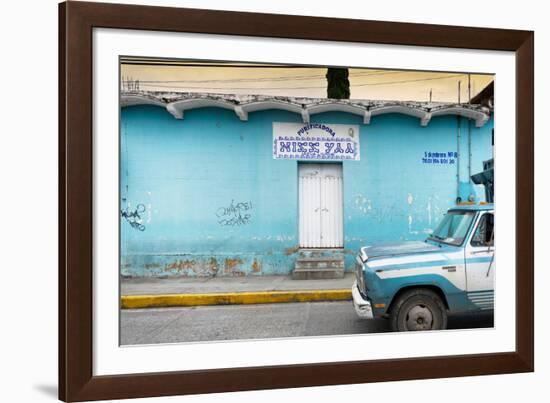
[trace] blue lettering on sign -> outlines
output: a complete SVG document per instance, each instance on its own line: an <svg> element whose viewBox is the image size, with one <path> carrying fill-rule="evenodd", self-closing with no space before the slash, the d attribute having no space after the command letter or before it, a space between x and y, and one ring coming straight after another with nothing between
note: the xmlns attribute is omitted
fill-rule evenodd
<svg viewBox="0 0 550 403"><path fill-rule="evenodd" d="M425 151L424 156L421 160L423 164L446 165L450 165L455 164L456 160L458 157L458 153L455 151L440 152L438 151Z"/></svg>
<svg viewBox="0 0 550 403"><path fill-rule="evenodd" d="M319 142L309 142L309 152L312 153L318 154L319 152Z"/></svg>
<svg viewBox="0 0 550 403"><path fill-rule="evenodd" d="M280 142L280 152L286 152L284 151L290 152L291 143L289 142Z"/></svg>
<svg viewBox="0 0 550 403"><path fill-rule="evenodd" d="M309 132L309 130L314 129L319 129L326 132L332 136L334 137L336 134L333 129L328 126L324 124L316 123L310 123L302 127L297 131L297 135L301 136L303 134Z"/></svg>
<svg viewBox="0 0 550 403"><path fill-rule="evenodd" d="M299 138L290 136L280 136L274 140L273 150L275 158L280 159L322 160L355 160L358 156L358 145L353 139L336 137L332 138L320 137Z"/></svg>

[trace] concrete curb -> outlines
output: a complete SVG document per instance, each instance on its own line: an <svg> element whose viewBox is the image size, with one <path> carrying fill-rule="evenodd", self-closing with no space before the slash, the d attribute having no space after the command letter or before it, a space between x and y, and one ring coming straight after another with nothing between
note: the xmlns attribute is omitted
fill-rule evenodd
<svg viewBox="0 0 550 403"><path fill-rule="evenodd" d="M121 305L122 309L132 309L166 307L176 307L218 305L259 304L296 302L335 301L344 301L352 298L350 289L330 289L328 290L314 290L280 291L240 292L220 293L184 294L133 295L123 295L121 298Z"/></svg>

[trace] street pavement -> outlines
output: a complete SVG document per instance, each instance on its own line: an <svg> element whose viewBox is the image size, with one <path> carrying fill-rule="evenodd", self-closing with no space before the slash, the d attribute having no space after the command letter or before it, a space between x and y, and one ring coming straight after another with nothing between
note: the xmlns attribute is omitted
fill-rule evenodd
<svg viewBox="0 0 550 403"><path fill-rule="evenodd" d="M202 277L146 278L121 278L121 295L160 294L189 294L264 291L284 291L328 289L351 289L355 276L354 272L347 272L343 278L339 279L317 280L293 280L291 276L262 276L224 277Z"/></svg>
<svg viewBox="0 0 550 403"><path fill-rule="evenodd" d="M342 302L313 302L247 305L226 305L167 308L121 310L121 344L125 345L232 340L355 334L385 332L391 331L388 321L384 319L364 320L358 318L350 301ZM489 313L470 315L456 315L449 318L449 329L493 327L493 315Z"/></svg>

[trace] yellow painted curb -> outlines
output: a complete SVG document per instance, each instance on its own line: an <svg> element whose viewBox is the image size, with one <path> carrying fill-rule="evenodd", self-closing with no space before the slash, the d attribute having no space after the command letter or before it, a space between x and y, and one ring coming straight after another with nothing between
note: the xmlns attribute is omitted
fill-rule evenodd
<svg viewBox="0 0 550 403"><path fill-rule="evenodd" d="M330 290L315 290L281 291L243 292L221 293L193 294L173 294L151 295L126 295L121 297L121 305L123 309L151 308L158 307L173 307L215 305L258 304L298 302L327 301L336 301L351 300L351 289L332 289Z"/></svg>

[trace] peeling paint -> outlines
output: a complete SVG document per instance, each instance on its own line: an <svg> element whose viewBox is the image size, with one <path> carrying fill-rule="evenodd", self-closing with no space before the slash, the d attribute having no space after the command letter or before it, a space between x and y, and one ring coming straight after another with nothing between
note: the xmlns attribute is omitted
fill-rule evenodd
<svg viewBox="0 0 550 403"><path fill-rule="evenodd" d="M262 266L260 262L256 259L254 259L252 264L251 269L253 273L260 273L261 271Z"/></svg>
<svg viewBox="0 0 550 403"><path fill-rule="evenodd" d="M212 273L212 276L216 276L219 270L219 265L217 259L216 259L213 257L211 257L209 263L208 267L210 272Z"/></svg>
<svg viewBox="0 0 550 403"><path fill-rule="evenodd" d="M224 274L230 276L243 276L245 273L241 270L239 270L240 266L243 264L243 260L239 258L226 258L224 261Z"/></svg>
<svg viewBox="0 0 550 403"><path fill-rule="evenodd" d="M182 271L187 270L194 270L197 263L193 260L177 260L167 265L166 266L166 270Z"/></svg>
<svg viewBox="0 0 550 403"><path fill-rule="evenodd" d="M289 256L290 255L294 254L298 252L300 248L299 246L297 246L290 248L286 248L285 251L285 255Z"/></svg>

